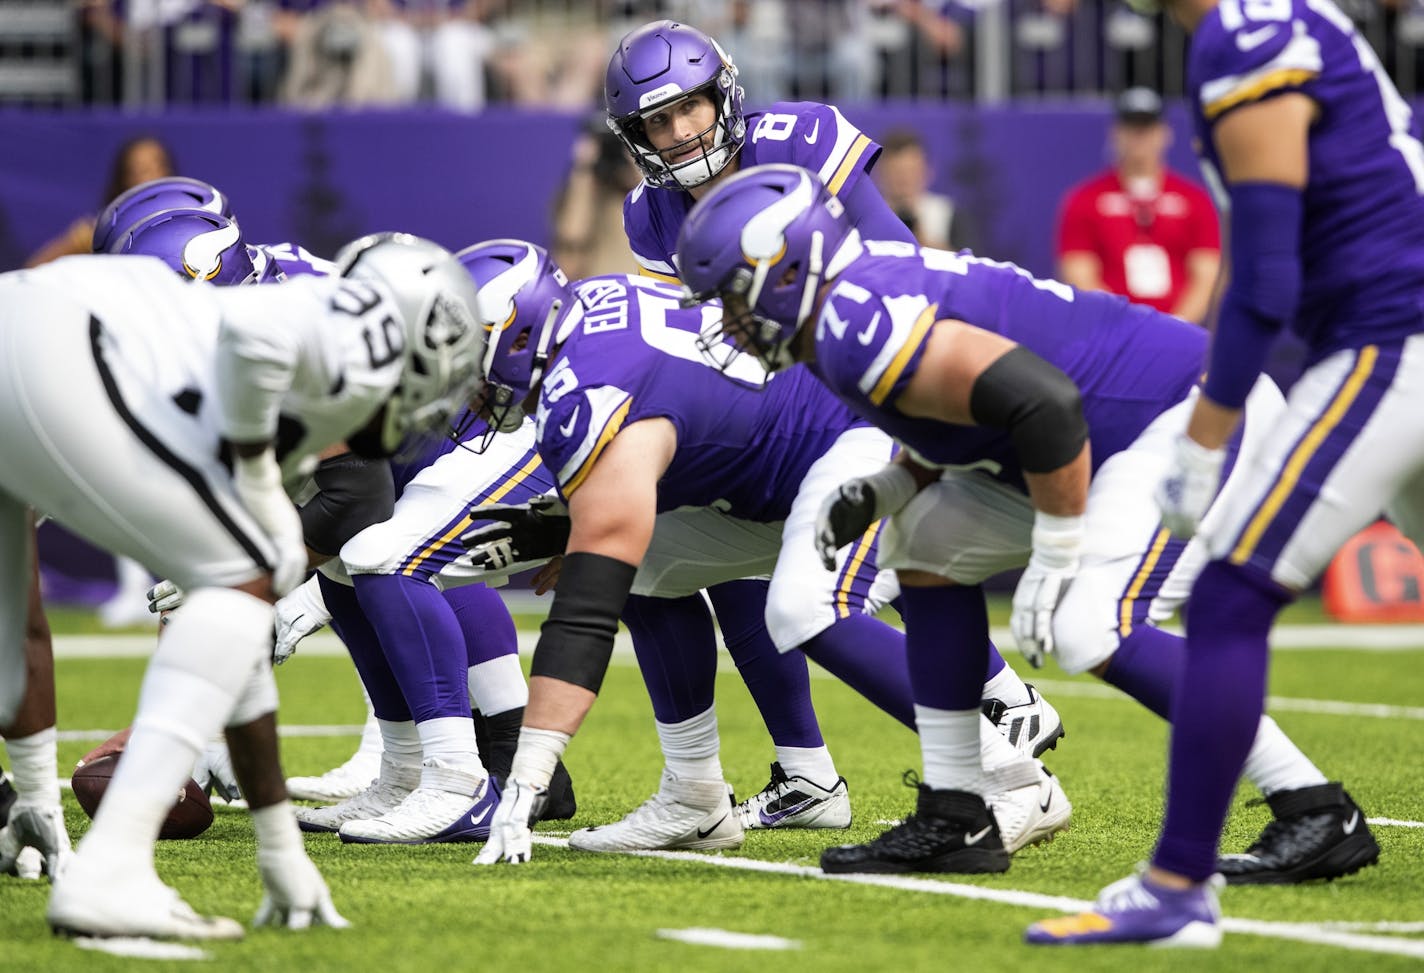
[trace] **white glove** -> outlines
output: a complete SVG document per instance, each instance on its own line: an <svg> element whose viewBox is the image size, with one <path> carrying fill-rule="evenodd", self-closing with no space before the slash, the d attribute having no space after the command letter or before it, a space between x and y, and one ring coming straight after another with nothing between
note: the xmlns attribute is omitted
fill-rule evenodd
<svg viewBox="0 0 1424 973"><path fill-rule="evenodd" d="M275 643L272 660L274 664L280 665L294 653L299 641L330 623L331 615L324 603L317 575L313 576L277 602L275 608Z"/></svg>
<svg viewBox="0 0 1424 973"><path fill-rule="evenodd" d="M215 794L229 803L242 797L232 766L230 753L224 740L218 739L209 743L200 754L195 766L192 777L206 793Z"/></svg>
<svg viewBox="0 0 1424 973"><path fill-rule="evenodd" d="M514 864L530 861L532 853L532 825L543 808L548 788L535 786L511 777L506 783L498 806L492 819L489 839L472 864L491 865L502 861Z"/></svg>
<svg viewBox="0 0 1424 973"><path fill-rule="evenodd" d="M186 596L184 590L180 588L173 582L169 580L161 580L147 591L148 609L151 613L160 614L176 609L183 604Z"/></svg>
<svg viewBox="0 0 1424 973"><path fill-rule="evenodd" d="M266 891L254 920L254 925L260 927L265 925L296 930L322 925L334 928L348 928L351 924L335 910L329 890L319 871L301 848L273 852L259 847L257 857L258 867Z"/></svg>
<svg viewBox="0 0 1424 973"><path fill-rule="evenodd" d="M276 562L273 567L273 589L280 598L301 583L307 568L307 556L300 517L296 508L283 489L281 471L271 448L254 457L237 459L234 466L234 485L239 499L276 547Z"/></svg>
<svg viewBox="0 0 1424 973"><path fill-rule="evenodd" d="M1225 448L1207 449L1183 433L1176 438L1172 467L1156 490L1156 500L1162 515L1163 524L1175 538L1190 539L1194 534L1217 493L1226 456Z"/></svg>
<svg viewBox="0 0 1424 973"><path fill-rule="evenodd" d="M12 874L24 879L38 879L42 873L49 875L52 881L64 871L72 857L71 843L65 826L62 808L48 805L38 806L18 802L11 807L9 821L0 832L0 874Z"/></svg>
<svg viewBox="0 0 1424 973"><path fill-rule="evenodd" d="M823 499L816 522L815 542L822 562L827 570L835 570L837 551L862 536L874 522L899 511L915 496L919 488L911 472L901 464L891 463L870 476L855 478L843 483Z"/></svg>
<svg viewBox="0 0 1424 973"><path fill-rule="evenodd" d="M1036 516L1032 533L1032 554L1016 588L1012 601L1011 628L1021 654L1035 669L1043 666L1045 656L1054 652L1053 617L1057 607L1079 567L1084 533L1083 518L1079 516L1061 517L1038 512Z"/></svg>

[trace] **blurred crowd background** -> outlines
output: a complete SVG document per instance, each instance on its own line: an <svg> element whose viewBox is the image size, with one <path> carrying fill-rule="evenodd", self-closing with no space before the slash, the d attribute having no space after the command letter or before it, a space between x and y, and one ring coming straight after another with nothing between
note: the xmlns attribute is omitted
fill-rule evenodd
<svg viewBox="0 0 1424 973"><path fill-rule="evenodd" d="M696 24L734 51L748 90L764 101L795 98L851 103L882 99L968 99L979 101L1109 94L1140 83L1172 96L1182 92L1184 37L1173 24L1139 14L1113 0L0 0L0 103L46 106L290 105L303 107L432 104L472 113L494 104L580 109L595 100L611 43L626 30L648 20L669 17ZM1424 0L1336 0L1371 42L1406 96L1424 84Z"/></svg>

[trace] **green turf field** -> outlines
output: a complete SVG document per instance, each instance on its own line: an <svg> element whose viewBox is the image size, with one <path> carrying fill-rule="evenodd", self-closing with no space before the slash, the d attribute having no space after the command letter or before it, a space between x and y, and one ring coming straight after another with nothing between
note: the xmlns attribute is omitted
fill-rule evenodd
<svg viewBox="0 0 1424 973"><path fill-rule="evenodd" d="M1132 703L1050 670L1039 682L1064 717L1069 736L1048 759L1075 806L1072 828L1049 844L1020 852L1008 874L986 878L896 880L883 885L820 879L814 865L826 843L868 839L914 804L900 773L919 764L914 738L828 677L813 683L825 735L851 788L857 824L848 832L751 833L740 852L656 857L580 855L557 845L563 829L541 828L548 838L528 865L476 869L469 864L478 846L344 847L335 836L308 837L308 846L353 927L350 931L254 932L242 943L205 947L216 964L234 970L711 970L792 967L819 970L1127 970L1164 968L1335 970L1348 963L1371 971L1416 967L1424 951L1424 828L1403 824L1424 821L1418 754L1424 739L1424 653L1413 651L1323 650L1277 652L1271 687L1278 721L1330 775L1342 777L1371 818L1404 823L1374 827L1384 851L1381 865L1331 885L1227 890L1222 906L1232 920L1262 920L1251 934L1232 927L1217 953L1147 953L1141 949L1031 950L1019 943L1025 924L1055 911L1044 897L1085 900L1148 856L1161 807L1165 730ZM588 723L567 754L580 801L575 827L610 820L643 800L656 787L659 763L649 704L631 660L618 658ZM250 919L261 897L245 813L221 809L213 829L196 841L159 843L158 870L199 909ZM17 971L130 969L155 963L85 952L50 936L42 918L46 885L0 879L0 968ZM60 659L60 729L73 731L120 728L132 714L142 659ZM342 657L300 655L278 671L284 726L357 725L363 716L353 671ZM724 767L739 794L764 785L772 750L744 689L728 663L718 685ZM282 747L288 773L319 773L349 756L355 735L287 736ZM705 928L788 939L795 953L749 951L668 940L659 931ZM1242 848L1269 817L1241 791L1226 846ZM62 770L101 738L61 743ZM67 795L70 829L77 840L88 822ZM81 630L83 621L59 616L61 630Z"/></svg>

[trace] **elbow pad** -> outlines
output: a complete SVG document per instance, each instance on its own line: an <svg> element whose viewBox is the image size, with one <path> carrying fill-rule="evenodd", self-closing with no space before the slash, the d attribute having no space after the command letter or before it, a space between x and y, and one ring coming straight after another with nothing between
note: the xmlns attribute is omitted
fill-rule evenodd
<svg viewBox="0 0 1424 973"><path fill-rule="evenodd" d="M393 479L387 461L363 459L352 454L344 454L321 461L313 476L319 492L300 509L304 539L310 549L320 554L335 556L346 542L367 527L386 521L392 516L395 500Z"/></svg>
<svg viewBox="0 0 1424 973"><path fill-rule="evenodd" d="M994 362L976 379L970 395L970 412L975 422L983 426L1006 429L1012 437L1023 471L1036 474L1047 473L1065 466L1077 457L1088 438L1088 427L1082 411L1081 395L1076 385L1064 372L1020 345L1015 347Z"/></svg>

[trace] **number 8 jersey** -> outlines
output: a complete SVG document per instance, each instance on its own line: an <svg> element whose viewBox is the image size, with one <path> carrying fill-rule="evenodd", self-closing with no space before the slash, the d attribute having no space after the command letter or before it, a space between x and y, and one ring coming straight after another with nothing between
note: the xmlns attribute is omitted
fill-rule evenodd
<svg viewBox="0 0 1424 973"><path fill-rule="evenodd" d="M1219 163L1213 140L1213 126L1237 108L1288 93L1304 93L1319 107L1309 138L1309 184L1304 194L1304 217L1300 241L1303 287L1293 328L1311 347L1310 365L1335 351L1403 338L1419 330L1424 286L1424 153L1410 108L1384 73L1373 50L1331 0L1224 0L1203 19L1193 36L1187 72L1199 150L1209 180L1220 190ZM1386 142L1394 151L1377 150Z"/></svg>
<svg viewBox="0 0 1424 973"><path fill-rule="evenodd" d="M810 102L779 102L767 110L746 114L748 137L738 156L739 169L767 163L792 163L816 173L834 196L847 192L869 173L882 148L847 120L836 107ZM675 257L677 234L696 200L683 190L652 188L642 183L629 194L624 205L624 227L634 256L643 273L667 281L677 281Z"/></svg>

